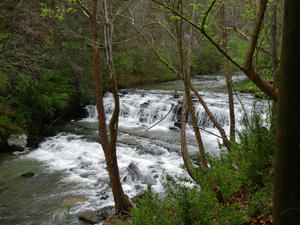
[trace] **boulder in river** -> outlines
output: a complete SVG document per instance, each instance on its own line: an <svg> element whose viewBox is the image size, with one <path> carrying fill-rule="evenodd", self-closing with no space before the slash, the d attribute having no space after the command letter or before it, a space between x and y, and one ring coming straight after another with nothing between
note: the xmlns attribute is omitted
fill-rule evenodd
<svg viewBox="0 0 300 225"><path fill-rule="evenodd" d="M28 139L27 135L23 134L11 134L7 140L7 142L8 146L12 149L19 150L24 150L27 145L27 137Z"/></svg>
<svg viewBox="0 0 300 225"><path fill-rule="evenodd" d="M121 174L122 174L121 177L122 182L130 183L138 181L140 181L142 184L153 185L157 184L157 181L149 175L146 175L142 174L142 173L138 167L134 162L131 162L128 166Z"/></svg>
<svg viewBox="0 0 300 225"><path fill-rule="evenodd" d="M79 220L84 222L88 224L97 224L102 221L108 218L114 214L114 206L107 206L99 210L95 211L90 211L92 210L82 212L78 214L78 216Z"/></svg>
<svg viewBox="0 0 300 225"><path fill-rule="evenodd" d="M130 182L139 180L141 176L141 172L137 165L135 163L131 162L126 169L122 172L121 179L124 182L130 183Z"/></svg>

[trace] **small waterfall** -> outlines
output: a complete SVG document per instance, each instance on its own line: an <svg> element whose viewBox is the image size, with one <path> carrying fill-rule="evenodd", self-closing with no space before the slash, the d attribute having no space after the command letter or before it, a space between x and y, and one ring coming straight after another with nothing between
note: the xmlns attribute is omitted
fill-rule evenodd
<svg viewBox="0 0 300 225"><path fill-rule="evenodd" d="M182 97L177 97L184 94L176 92L176 96L170 93L149 93L138 91L140 92L128 92L127 94L123 94L120 98L120 105L119 124L120 126L141 127L148 127L163 119L169 112L171 109L171 113L161 122L153 129L168 129L173 127L175 123L179 123L181 119ZM229 112L226 93L225 94L207 92L202 94L207 104L214 116L221 126L226 128L229 124ZM214 126L201 104L194 98L194 104L199 127L205 128L214 128ZM98 122L96 107L92 105L89 105L85 107L89 114L87 118L80 120L87 122ZM114 108L113 98L111 94L107 94L105 98L105 111L108 118L111 116ZM236 119L240 122L244 114L243 109L235 98ZM245 106L248 110L252 106L253 98L249 96L244 96ZM190 117L187 113L187 123L190 124Z"/></svg>

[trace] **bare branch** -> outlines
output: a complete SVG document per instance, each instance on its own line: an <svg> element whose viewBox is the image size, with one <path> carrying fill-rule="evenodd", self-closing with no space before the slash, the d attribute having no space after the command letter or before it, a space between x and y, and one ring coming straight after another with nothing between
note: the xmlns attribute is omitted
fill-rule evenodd
<svg viewBox="0 0 300 225"><path fill-rule="evenodd" d="M245 66L242 66L233 59L219 44L214 41L212 37L209 36L204 28L204 24L201 28L198 25L191 21L179 12L165 4L157 0L151 0L154 2L166 8L172 13L177 16L178 16L189 24L194 27L202 33L217 50L227 58L229 62L230 62L242 71L243 71L248 78L261 90L267 95L273 99L277 101L278 92L276 88L260 77L258 73L254 69L252 65L253 56L256 46L259 32L261 28L263 18L267 2L267 0L262 0L260 6L257 16L253 33L248 52L247 56L245 62L246 60Z"/></svg>
<svg viewBox="0 0 300 225"><path fill-rule="evenodd" d="M201 32L211 43L213 45L217 48L219 52L223 54L228 60L238 68L243 71L243 67L240 65L230 56L210 37L205 30L206 29L203 29L196 24L185 17L181 14L179 13L175 10L168 6L157 0L151 0L154 2L164 7L177 16L178 16L188 23L189 24Z"/></svg>
<svg viewBox="0 0 300 225"><path fill-rule="evenodd" d="M82 0L76 0L77 3L83 11L88 17L91 17L92 15L88 8L80 1Z"/></svg>
<svg viewBox="0 0 300 225"><path fill-rule="evenodd" d="M253 62L253 57L257 43L259 35L263 21L265 13L268 0L262 0L260 1L259 2L259 9L257 13L257 14L253 31L250 38L250 43L246 57L244 68L244 70L248 70L248 71L252 70L253 66L252 64Z"/></svg>

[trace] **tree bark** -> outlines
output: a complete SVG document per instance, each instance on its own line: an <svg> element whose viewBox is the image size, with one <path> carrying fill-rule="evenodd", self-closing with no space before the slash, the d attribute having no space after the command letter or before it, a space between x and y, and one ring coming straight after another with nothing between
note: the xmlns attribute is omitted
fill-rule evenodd
<svg viewBox="0 0 300 225"><path fill-rule="evenodd" d="M190 79L190 74L188 58L186 53L186 49L184 49L184 45L182 35L183 32L182 27L182 19L175 21L175 27L177 38L177 43L179 54L181 65L181 72L184 85L184 94L185 98L184 99L186 102L189 114L190 114L191 121L198 147L200 156L200 163L203 168L208 171L208 177L210 186L213 192L214 192L219 203L224 204L224 199L219 187L214 177L209 170L208 161L206 156L205 149L196 116L195 109L194 105L192 101L192 97L190 92L191 88ZM179 4L178 6L182 14L182 9L183 5L182 0L178 0ZM182 106L185 107L185 105Z"/></svg>
<svg viewBox="0 0 300 225"><path fill-rule="evenodd" d="M299 27L300 21L300 1L296 0L286 0L284 7L283 35L282 46L279 85L278 118L277 122L276 151L275 173L274 196L274 224L279 225L291 225L300 224L300 149L300 135L299 131L300 123L300 109L299 72L300 46L300 31Z"/></svg>
<svg viewBox="0 0 300 225"><path fill-rule="evenodd" d="M204 109L207 114L214 125L218 130L227 149L230 150L231 146L231 144L230 140L228 140L225 130L222 127L218 122L212 113L209 109L206 103L203 99L202 97L196 89L191 85L190 87L191 89L198 99L200 103Z"/></svg>
<svg viewBox="0 0 300 225"><path fill-rule="evenodd" d="M271 30L271 41L272 59L272 74L274 78L274 82L276 83L277 77L278 61L277 50L277 6L275 2L274 5L272 7L272 13Z"/></svg>
<svg viewBox="0 0 300 225"><path fill-rule="evenodd" d="M186 113L187 115L186 108L186 96L184 96L184 99L182 107L181 120L180 136L181 140L181 151L185 168L186 168L189 175L194 181L197 181L196 172L196 170L189 155L186 139Z"/></svg>
<svg viewBox="0 0 300 225"><path fill-rule="evenodd" d="M108 41L107 44L109 45L106 50L108 51L108 62L110 66L110 73L112 82L113 92L115 103L115 107L110 123L109 127L110 131L108 136L106 125L106 118L104 105L103 98L103 86L104 82L100 70L100 60L98 43L99 37L99 29L97 21L98 11L98 0L93 0L91 10L84 8L83 9L90 19L92 42L91 51L92 49L92 67L93 79L95 88L96 104L98 115L98 120L99 140L104 152L107 168L115 204L115 214L119 214L128 211L133 205L124 192L120 180L118 165L117 161L116 148L117 134L119 107L119 99L117 94L117 90L115 78L115 74L113 66L111 46ZM105 30L110 32L109 24L106 23ZM109 35L105 38L110 37Z"/></svg>
<svg viewBox="0 0 300 225"><path fill-rule="evenodd" d="M235 142L235 118L234 103L232 85L232 77L229 65L229 63L228 59L224 56L224 71L226 79L226 84L228 96L228 100L230 123L230 140L231 142ZM227 47L228 37L226 23L225 6L225 2L223 2L220 9L220 14L221 34L222 47L227 53Z"/></svg>
<svg viewBox="0 0 300 225"><path fill-rule="evenodd" d="M268 1L269 0L259 0L257 15L255 21L254 27L251 35L250 40L248 51L247 53L245 62L242 70L253 83L261 90L266 94L272 98L272 99L277 100L277 90L269 83L265 80L260 77L260 76L254 68L253 63L253 59L254 53L256 48L259 35L262 26L265 13Z"/></svg>

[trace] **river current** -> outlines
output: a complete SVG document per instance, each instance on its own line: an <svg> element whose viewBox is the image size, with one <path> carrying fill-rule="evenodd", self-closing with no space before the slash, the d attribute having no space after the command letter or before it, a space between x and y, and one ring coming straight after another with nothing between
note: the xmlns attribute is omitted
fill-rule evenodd
<svg viewBox="0 0 300 225"><path fill-rule="evenodd" d="M78 215L83 212L99 210L113 205L112 195L108 183L108 177L103 152L97 138L97 113L94 105L87 105L88 116L77 121L71 121L66 125L57 128L57 135L46 138L36 149L32 149L24 154L18 154L7 161L0 163L0 225L6 225L54 225L65 224L69 217L73 224L79 224ZM178 176L187 176L182 167L183 162L180 153L180 136L178 127L174 126L178 119L178 112L182 98L182 85L178 80L157 85L147 86L136 89L120 90L121 110L119 120L119 132L117 148L117 152L121 178L124 190L129 197L133 197L146 189L149 184L155 192L163 193L162 181L165 175ZM194 77L192 83L200 92L218 121L228 133L229 121L228 102L226 93L219 90L225 85L224 77L212 75ZM235 106L238 130L242 128L242 119L245 113L250 113L256 100L252 95L239 93L239 101L235 96ZM195 98L194 102L200 127L214 133L219 134L200 105ZM211 154L218 154L220 139L206 132L202 132L205 148ZM187 129L188 147L193 160L198 160L198 152L191 128L188 124ZM112 95L107 93L105 97L106 115L110 116L114 107ZM255 110L263 114L265 102L259 102ZM31 177L21 176L27 172L31 172L35 175ZM235 76L234 81L244 80L244 76ZM149 130L148 129L167 115L165 119ZM243 108L239 102L243 102Z"/></svg>

